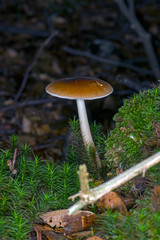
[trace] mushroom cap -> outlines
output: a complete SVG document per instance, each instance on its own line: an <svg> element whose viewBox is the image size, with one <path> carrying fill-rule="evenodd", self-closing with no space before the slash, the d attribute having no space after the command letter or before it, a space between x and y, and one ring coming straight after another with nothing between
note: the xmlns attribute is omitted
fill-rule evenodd
<svg viewBox="0 0 160 240"><path fill-rule="evenodd" d="M104 81L99 79L87 77L75 77L71 78L66 78L58 80L55 81L46 86L46 92L53 96L61 98L70 99L78 99L91 100L101 98L107 96L113 92L113 89L111 85Z"/></svg>

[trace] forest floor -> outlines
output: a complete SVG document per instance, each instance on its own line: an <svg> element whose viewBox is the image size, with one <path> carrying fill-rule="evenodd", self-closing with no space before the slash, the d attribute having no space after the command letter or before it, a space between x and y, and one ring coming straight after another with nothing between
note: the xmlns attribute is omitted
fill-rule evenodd
<svg viewBox="0 0 160 240"><path fill-rule="evenodd" d="M76 2L71 0L37 1L14 1L1 1L0 12L0 30L1 34L0 43L0 129L1 147L7 146L8 139L11 134L17 134L21 142L30 144L33 150L45 158L52 159L57 162L63 158L63 150L69 136L68 125L69 118L73 118L77 113L75 101L66 101L48 96L45 91L45 86L49 83L57 79L74 76L90 76L102 79L110 83L114 87L114 92L110 97L100 100L87 102L87 106L89 113L89 118L92 123L95 120L102 125L105 134L115 126L112 118L122 104L124 98L131 96L135 92L154 87L157 83L149 63L141 40L134 30L122 14L114 1L95 1L87 2L82 0ZM136 6L136 13L144 27L152 36L157 55L160 55L160 48L159 27L160 23L159 4L157 0L151 1L137 1Z"/></svg>

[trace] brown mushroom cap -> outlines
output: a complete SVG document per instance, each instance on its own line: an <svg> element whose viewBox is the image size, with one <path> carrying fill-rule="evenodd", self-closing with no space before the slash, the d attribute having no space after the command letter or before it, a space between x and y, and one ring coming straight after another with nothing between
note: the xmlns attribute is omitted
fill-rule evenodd
<svg viewBox="0 0 160 240"><path fill-rule="evenodd" d="M111 85L106 82L99 79L86 77L76 77L72 78L69 78L61 79L49 84L46 88L46 92L53 96L60 97L58 98L75 99L79 99L90 100L100 98L107 96L113 92L113 89Z"/></svg>

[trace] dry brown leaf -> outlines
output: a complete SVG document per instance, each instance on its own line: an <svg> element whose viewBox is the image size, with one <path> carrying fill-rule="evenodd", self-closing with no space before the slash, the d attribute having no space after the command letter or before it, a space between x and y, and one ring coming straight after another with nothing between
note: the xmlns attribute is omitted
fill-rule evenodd
<svg viewBox="0 0 160 240"><path fill-rule="evenodd" d="M45 225L38 224L34 224L34 230L36 231L37 235L37 240L42 240L42 233L46 236L48 240L55 240L66 239L66 237L61 234L58 234L53 231L53 228L50 227Z"/></svg>
<svg viewBox="0 0 160 240"><path fill-rule="evenodd" d="M81 231L83 232L78 232L71 234L71 238L72 237L76 239L79 239L80 237L80 239L84 237L89 236L91 235L91 231Z"/></svg>
<svg viewBox="0 0 160 240"><path fill-rule="evenodd" d="M135 198L132 193L126 193L120 190L121 191L117 191L117 193L124 203L126 205L127 209L133 208L133 207L135 204Z"/></svg>
<svg viewBox="0 0 160 240"><path fill-rule="evenodd" d="M30 133L31 129L31 123L30 119L29 119L25 116L23 116L22 123L22 128L24 133Z"/></svg>
<svg viewBox="0 0 160 240"><path fill-rule="evenodd" d="M98 186L104 183L104 180L101 179L99 180L94 181L93 188ZM91 180L92 182L92 179Z"/></svg>
<svg viewBox="0 0 160 240"><path fill-rule="evenodd" d="M152 186L151 181L148 177L136 176L138 177L135 177L132 181L133 185L132 186L131 191L134 195L135 196L139 196L139 197L143 196L143 195L145 192L147 188Z"/></svg>
<svg viewBox="0 0 160 240"><path fill-rule="evenodd" d="M153 191L152 196L152 203L151 208L155 211L159 211L160 213L160 185L156 186L155 185Z"/></svg>
<svg viewBox="0 0 160 240"><path fill-rule="evenodd" d="M63 232L67 234L70 234L76 232L82 231L89 227L91 227L95 222L96 218L95 214L89 211L86 211L80 210L75 213L71 215L69 215L68 209L61 209L63 210L58 210L45 213L40 216L43 221L49 225L49 226L54 227L57 232Z"/></svg>
<svg viewBox="0 0 160 240"><path fill-rule="evenodd" d="M62 70L58 62L54 60L52 63L52 68L54 73L57 74L62 74Z"/></svg>
<svg viewBox="0 0 160 240"><path fill-rule="evenodd" d="M101 207L105 209L109 209L108 208L113 210L117 210L121 212L122 214L126 214L127 213L127 209L124 203L120 197L119 197L117 193L113 192L110 192L108 193L101 197L101 198L97 205L99 207Z"/></svg>
<svg viewBox="0 0 160 240"><path fill-rule="evenodd" d="M3 131L1 132L6 131L12 130L11 129L11 125L7 123L1 123L0 126L0 131Z"/></svg>
<svg viewBox="0 0 160 240"><path fill-rule="evenodd" d="M87 240L103 240L103 239L97 236L93 236L86 239Z"/></svg>
<svg viewBox="0 0 160 240"><path fill-rule="evenodd" d="M18 52L14 49L11 48L7 49L7 50L6 54L7 52L6 58L8 54L8 57L14 58L18 56Z"/></svg>

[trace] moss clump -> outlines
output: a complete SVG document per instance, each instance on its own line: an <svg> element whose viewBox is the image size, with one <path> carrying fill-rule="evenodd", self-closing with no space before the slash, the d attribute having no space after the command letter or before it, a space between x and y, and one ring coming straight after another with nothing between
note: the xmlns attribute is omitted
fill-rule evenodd
<svg viewBox="0 0 160 240"><path fill-rule="evenodd" d="M31 232L33 225L40 214L42 212L64 208L67 208L73 203L67 199L69 196L78 192L79 190L79 183L77 175L77 167L72 164L64 163L59 166L52 162L45 161L36 156L31 155L28 146L18 147L18 155L16 161L15 169L17 170L17 174L14 176L11 174L7 165L7 160L13 159L12 146L17 147L14 145L16 140L15 135L12 139L13 143L9 150L5 151L1 150L0 153L0 233L1 239L9 240L14 239L14 240L29 239L29 233Z"/></svg>
<svg viewBox="0 0 160 240"><path fill-rule="evenodd" d="M137 163L156 152L160 150L160 94L160 87L142 92L133 96L133 98L124 101L124 105L120 108L118 112L114 117L115 123L116 121L115 129L111 131L109 136L106 142L106 163L110 162L112 166L117 167L122 167L125 169L132 166Z"/></svg>
<svg viewBox="0 0 160 240"><path fill-rule="evenodd" d="M95 179L99 177L99 175L103 178L105 178L105 168L106 166L104 165L102 170L97 169L97 167L95 159L95 155L92 150L93 149L89 149L89 151L86 149L82 140L81 134L79 121L75 118L72 120L70 120L69 125L71 132L70 141L68 141L68 145L66 149L66 158L68 162L76 163L78 165L86 163L88 171L89 172L91 177ZM91 130L96 149L101 160L104 161L105 147L105 141L106 139L102 131L102 129L101 125L97 125L95 122L90 126Z"/></svg>
<svg viewBox="0 0 160 240"><path fill-rule="evenodd" d="M137 239L144 240L156 240L160 239L160 216L158 212L152 211L148 208L144 208L139 208L137 212L137 210L126 216L124 216L117 212L112 213L109 209L106 213L99 217L99 225L98 230L101 234L101 236L106 238L109 239L124 240L128 239L133 240Z"/></svg>

